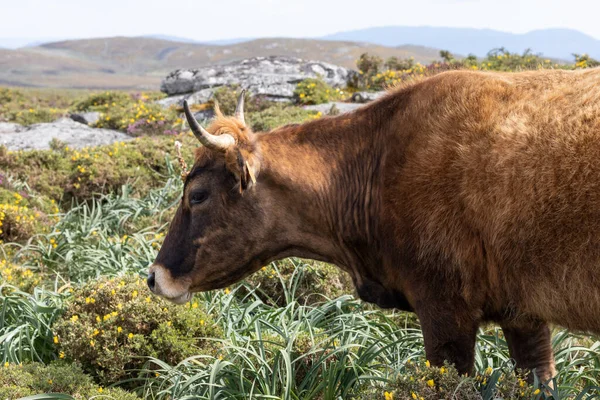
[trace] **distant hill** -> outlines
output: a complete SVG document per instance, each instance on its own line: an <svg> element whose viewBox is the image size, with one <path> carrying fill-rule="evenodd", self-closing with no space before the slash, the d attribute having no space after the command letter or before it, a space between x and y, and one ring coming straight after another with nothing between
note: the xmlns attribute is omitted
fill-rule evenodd
<svg viewBox="0 0 600 400"><path fill-rule="evenodd" d="M44 44L36 47L0 51L0 85L103 88L131 88L158 89L161 79L170 71L180 68L191 68L214 64L219 64L251 57L277 55L292 56L329 62L354 69L356 60L364 51L385 58L392 56L401 58L414 57L416 61L427 62L439 58L439 50L420 46L389 47L366 43L309 39L259 39L225 45L190 43L146 37L113 37L105 38L64 41Z"/></svg>
<svg viewBox="0 0 600 400"><path fill-rule="evenodd" d="M465 55L471 53L481 57L486 55L489 50L500 47L505 47L511 51L520 53L529 48L535 53L541 53L547 57L572 60L572 53L586 53L596 58L600 58L600 41L592 37L572 29L549 29L532 31L524 34L517 34L487 29L422 27L388 26L341 32L323 37L322 39L366 42L386 46L397 46L406 44L419 45L448 50L452 52Z"/></svg>
<svg viewBox="0 0 600 400"><path fill-rule="evenodd" d="M28 37L6 38L0 37L0 48L15 49L34 46L49 42L52 42L62 40L66 40L66 38L50 38Z"/></svg>

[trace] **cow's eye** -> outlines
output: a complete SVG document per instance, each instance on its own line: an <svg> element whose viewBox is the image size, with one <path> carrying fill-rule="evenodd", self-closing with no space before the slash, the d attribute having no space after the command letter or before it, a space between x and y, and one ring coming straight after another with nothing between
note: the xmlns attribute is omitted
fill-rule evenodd
<svg viewBox="0 0 600 400"><path fill-rule="evenodd" d="M190 198L190 202L192 205L196 204L200 204L207 200L208 196L208 192L204 191L199 191L191 194Z"/></svg>

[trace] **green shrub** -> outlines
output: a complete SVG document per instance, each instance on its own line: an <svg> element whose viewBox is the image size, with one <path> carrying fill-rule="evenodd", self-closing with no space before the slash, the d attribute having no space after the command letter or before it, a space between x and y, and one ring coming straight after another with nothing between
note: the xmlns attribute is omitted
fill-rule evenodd
<svg viewBox="0 0 600 400"><path fill-rule="evenodd" d="M304 109L300 107L295 107L278 104L262 111L249 114L246 118L247 123L251 126L254 131L268 131L281 126L288 124L302 123L320 117L321 114L314 111Z"/></svg>
<svg viewBox="0 0 600 400"><path fill-rule="evenodd" d="M386 70L400 71L407 70L413 68L415 64L414 62L414 58L412 57L405 59L399 59L396 57L390 57L385 61L384 66Z"/></svg>
<svg viewBox="0 0 600 400"><path fill-rule="evenodd" d="M363 387L354 399L405 399L428 400L448 399L475 400L510 399L531 399L542 391L535 388L526 383L524 374L516 373L510 368L506 371L489 369L480 374L470 377L459 375L454 367L447 365L441 368L430 366L429 362L417 362L409 360L402 371L396 377L384 385L367 383L363 386L372 386L367 388Z"/></svg>
<svg viewBox="0 0 600 400"><path fill-rule="evenodd" d="M121 400L135 400L140 398L135 395L118 388L104 388L95 384L89 376L85 375L81 369L75 364L53 363L46 365L39 363L29 363L20 365L8 363L0 367L0 399L13 399L46 393L59 393L71 396L75 399L87 399L93 397L97 398Z"/></svg>
<svg viewBox="0 0 600 400"><path fill-rule="evenodd" d="M54 326L60 357L81 363L83 370L93 376L102 384L110 384L125 379L135 377L146 361L146 357L155 357L170 363L177 363L190 356L198 354L214 354L217 347L214 341L206 338L218 338L222 333L212 317L195 301L185 306L176 306L150 294L142 278L131 276L125 276L120 278L102 279L88 284L76 290L63 316Z"/></svg>
<svg viewBox="0 0 600 400"><path fill-rule="evenodd" d="M264 302L282 307L295 300L304 304L312 304L335 298L345 294L352 294L354 289L349 275L337 267L332 265L310 260L285 259L266 266L246 279L250 287L258 289L258 295Z"/></svg>
<svg viewBox="0 0 600 400"><path fill-rule="evenodd" d="M51 122L65 115L65 111L51 108L30 108L28 109L10 112L8 115L8 119L13 122L26 126L39 123L44 123Z"/></svg>
<svg viewBox="0 0 600 400"><path fill-rule="evenodd" d="M12 263L5 259L0 259L0 281L3 281L15 287L24 292L31 292L35 286L39 284L41 280L39 276L35 272L28 268Z"/></svg>
<svg viewBox="0 0 600 400"><path fill-rule="evenodd" d="M2 107L6 104L15 101L23 101L26 99L25 98L24 94L20 91L15 89L5 88L0 88L0 107Z"/></svg>
<svg viewBox="0 0 600 400"><path fill-rule="evenodd" d="M108 92L94 93L79 101L73 106L73 110L82 112L89 111L100 111L107 107L116 106L117 104L122 106L129 104L132 100L131 96L128 93L119 91L106 91Z"/></svg>
<svg viewBox="0 0 600 400"><path fill-rule="evenodd" d="M551 60L543 58L539 55L534 54L527 50L521 54L510 52L504 48L492 49L483 61L479 62L474 56L461 61L466 68L498 71L509 71L532 70L552 66Z"/></svg>
<svg viewBox="0 0 600 400"><path fill-rule="evenodd" d="M573 54L573 55L575 59L575 67L583 69L584 68L592 68L596 67L600 65L600 62L592 58L589 55L585 54Z"/></svg>
<svg viewBox="0 0 600 400"><path fill-rule="evenodd" d="M59 212L58 209L53 201L44 196L35 195L30 192L22 191L18 191L5 184L3 188L0 184L0 243L5 242L22 242L28 239L34 234L48 231L52 223L57 221L53 218L49 217L48 214ZM2 176L0 173L0 181Z"/></svg>
<svg viewBox="0 0 600 400"><path fill-rule="evenodd" d="M298 83L294 92L294 99L296 103L303 105L310 105L326 103L332 101L340 100L344 96L344 91L339 89L334 89L321 79L308 78Z"/></svg>
<svg viewBox="0 0 600 400"><path fill-rule="evenodd" d="M179 123L178 116L174 109L165 109L154 101L163 96L155 93L132 94L116 91L109 91L101 93L94 93L74 105L73 110L78 111L96 111L102 113L95 125L96 127L126 131L133 136L146 136L161 135L165 133L172 134L179 133L175 128Z"/></svg>
<svg viewBox="0 0 600 400"><path fill-rule="evenodd" d="M126 131L134 136L151 135L163 134L166 131L170 131L171 126L178 118L175 112L170 109L166 110L158 104L140 100L136 102L131 101L125 104L107 105L102 112L100 119L96 123L95 127Z"/></svg>

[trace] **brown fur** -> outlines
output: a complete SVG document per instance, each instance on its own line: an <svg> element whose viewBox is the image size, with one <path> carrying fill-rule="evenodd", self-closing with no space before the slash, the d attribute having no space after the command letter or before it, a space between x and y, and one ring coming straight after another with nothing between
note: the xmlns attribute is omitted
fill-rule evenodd
<svg viewBox="0 0 600 400"><path fill-rule="evenodd" d="M383 98L352 113L255 134L239 121L219 115L207 130L215 134L231 133L237 140L237 146L222 156L200 148L195 166L210 166L214 172L188 182L180 211L196 218L211 216L207 234L190 228L185 234L203 242L186 274L191 277L190 291L213 289L233 283L271 260L292 255L332 262L350 273L361 297L384 306L416 311L421 321L428 356L436 365L450 359L462 373L472 369L475 334L482 321L498 321L506 331L511 352L521 367L536 368L541 377L548 380L555 373L547 323L559 324L572 329L600 333L600 91L600 69L580 71L540 71L516 73L447 72L394 90ZM205 184L217 187L223 202L203 210L186 205L187 193ZM226 186L214 183L231 173L242 191L237 199ZM257 179L256 187L242 182L249 179L248 167ZM167 238L162 253L177 245ZM216 274L223 278L209 284L207 279ZM165 264L169 257L158 255L157 263ZM226 249L218 239L228 241Z"/></svg>

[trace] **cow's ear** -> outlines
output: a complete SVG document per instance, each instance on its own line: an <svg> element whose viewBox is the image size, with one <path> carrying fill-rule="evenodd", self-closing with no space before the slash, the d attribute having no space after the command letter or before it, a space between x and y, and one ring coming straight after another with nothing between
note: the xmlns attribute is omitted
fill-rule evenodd
<svg viewBox="0 0 600 400"><path fill-rule="evenodd" d="M230 172L232 172L236 177L239 184L240 192L250 189L256 185L260 164L257 157L256 157L251 153L241 150L237 147L226 153L226 165Z"/></svg>

